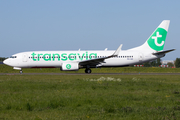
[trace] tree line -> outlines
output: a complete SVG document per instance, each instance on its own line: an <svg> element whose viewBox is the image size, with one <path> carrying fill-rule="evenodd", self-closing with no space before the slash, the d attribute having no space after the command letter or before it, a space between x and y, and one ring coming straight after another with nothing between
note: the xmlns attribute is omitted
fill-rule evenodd
<svg viewBox="0 0 180 120"><path fill-rule="evenodd" d="M153 61L143 63L144 67L159 67L161 64L161 59L159 58Z"/></svg>
<svg viewBox="0 0 180 120"><path fill-rule="evenodd" d="M7 58L4 57L0 57L0 61L3 61Z"/></svg>
<svg viewBox="0 0 180 120"><path fill-rule="evenodd" d="M161 65L161 59L160 58L154 61L147 62L143 63L144 67L159 67L157 66ZM173 62L175 63L169 62L167 63L168 67L173 67L180 68L180 58L175 58L177 59Z"/></svg>

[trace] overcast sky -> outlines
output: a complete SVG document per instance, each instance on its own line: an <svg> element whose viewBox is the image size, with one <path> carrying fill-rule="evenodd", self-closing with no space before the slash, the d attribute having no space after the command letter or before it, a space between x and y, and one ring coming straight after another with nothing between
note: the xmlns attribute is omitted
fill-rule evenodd
<svg viewBox="0 0 180 120"><path fill-rule="evenodd" d="M124 50L138 46L144 43L151 34L162 21L166 19L171 20L171 21L164 49L166 50L174 48L177 50L164 56L163 60L175 60L178 56L180 59L180 38L179 40L180 32L180 1L176 0L172 1L168 0L119 0L0 0L0 57L8 57L15 53L36 50L78 50L79 48L82 50L104 50L106 47L110 50L116 50L120 44L123 44L122 50Z"/></svg>

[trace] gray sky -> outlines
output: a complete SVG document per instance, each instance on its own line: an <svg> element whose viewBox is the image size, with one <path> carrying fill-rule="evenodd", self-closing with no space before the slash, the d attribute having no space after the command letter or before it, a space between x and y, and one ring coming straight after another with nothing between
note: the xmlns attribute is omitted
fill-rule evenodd
<svg viewBox="0 0 180 120"><path fill-rule="evenodd" d="M16 0L1 0L0 3L0 57L8 57L13 54L20 52L36 50L77 50L80 48L83 50L103 50L106 48L113 50L117 49L120 44L124 44L122 48L124 50L138 46L144 43L151 34L162 21L166 19L172 20L171 21L165 44L164 50L175 48L177 50L166 55L162 60L175 60L179 55L180 51L179 47L180 43L179 37L180 33L180 1L178 0L171 1L167 0L138 0L134 1L126 0L123 1L119 0L65 0Z"/></svg>

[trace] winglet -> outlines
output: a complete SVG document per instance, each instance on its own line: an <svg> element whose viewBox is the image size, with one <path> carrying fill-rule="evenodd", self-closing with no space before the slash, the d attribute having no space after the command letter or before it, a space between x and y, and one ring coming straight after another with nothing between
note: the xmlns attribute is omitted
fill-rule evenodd
<svg viewBox="0 0 180 120"><path fill-rule="evenodd" d="M120 53L122 47L122 43L114 53L112 56L118 56L119 52Z"/></svg>

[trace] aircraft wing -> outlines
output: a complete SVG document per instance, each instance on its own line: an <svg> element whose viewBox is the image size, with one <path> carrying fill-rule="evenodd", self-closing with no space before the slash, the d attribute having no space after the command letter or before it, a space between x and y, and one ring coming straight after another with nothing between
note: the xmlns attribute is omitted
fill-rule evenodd
<svg viewBox="0 0 180 120"><path fill-rule="evenodd" d="M100 58L92 59L81 61L80 60L79 65L85 66L86 65L96 65L100 63L103 63L105 59L109 59L108 58L119 56L118 55L120 52L122 47L122 43L118 48L112 55L105 57Z"/></svg>
<svg viewBox="0 0 180 120"><path fill-rule="evenodd" d="M169 52L174 51L176 49L172 49L170 50L162 51L154 53L151 54L155 55L160 55L165 54Z"/></svg>

